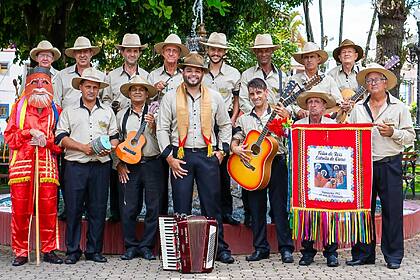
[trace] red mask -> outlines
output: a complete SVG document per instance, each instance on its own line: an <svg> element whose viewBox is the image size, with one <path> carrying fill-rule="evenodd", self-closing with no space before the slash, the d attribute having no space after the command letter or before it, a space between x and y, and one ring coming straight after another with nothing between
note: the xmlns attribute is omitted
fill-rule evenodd
<svg viewBox="0 0 420 280"><path fill-rule="evenodd" d="M38 73L34 73L27 76L26 81L25 90L25 94L28 98L28 104L37 108L44 108L50 106L52 102L53 96L53 89L51 80L50 76L44 73Z"/></svg>

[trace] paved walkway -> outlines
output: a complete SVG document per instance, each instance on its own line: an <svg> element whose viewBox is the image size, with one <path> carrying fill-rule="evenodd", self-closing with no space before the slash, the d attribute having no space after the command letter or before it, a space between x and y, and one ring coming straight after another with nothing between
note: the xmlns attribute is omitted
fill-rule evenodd
<svg viewBox="0 0 420 280"><path fill-rule="evenodd" d="M146 261L142 259L136 259L132 261L121 261L118 256L108 256L108 264L99 264L82 260L75 265L55 265L43 263L38 267L33 264L28 264L21 267L11 267L12 253L10 247L0 246L0 279L17 279L21 280L32 279L159 279L291 279L295 280L306 279L360 279L364 280L373 279L419 279L420 271L420 233L415 238L405 241L405 256L401 268L397 270L391 270L386 268L379 246L377 247L378 253L376 265L369 265L358 267L349 267L344 264L345 259L350 259L350 250L340 250L339 255L341 265L336 268L330 268L326 266L325 259L318 254L313 265L306 267L301 267L297 264L300 254L294 254L295 264L282 264L278 254L273 254L269 260L265 260L255 263L245 262L245 256L235 256L236 262L231 265L217 263L214 271L209 274L181 274L177 272L162 271L160 261Z"/></svg>

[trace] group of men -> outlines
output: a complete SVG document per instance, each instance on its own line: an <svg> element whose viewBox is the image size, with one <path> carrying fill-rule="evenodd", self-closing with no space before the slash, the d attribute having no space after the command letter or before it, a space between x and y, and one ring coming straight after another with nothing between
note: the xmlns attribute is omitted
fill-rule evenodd
<svg viewBox="0 0 420 280"><path fill-rule="evenodd" d="M158 216L168 212L168 180L172 189L174 212L191 215L194 181L197 187L202 215L214 217L219 222L217 260L227 264L235 262L223 235L223 223L240 224L232 216L231 184L226 165L230 153L237 154L244 161L249 161L250 149L242 143L250 130L262 130L274 109L279 117L296 119L296 123L315 124L336 122L326 116L326 110L337 106L350 115L349 122L373 123L373 181L372 215L374 215L376 195L381 199L383 220L382 249L389 268L398 268L403 257L401 150L414 141L414 130L407 107L387 91L397 84L393 73L374 63L363 70L357 63L363 56L362 49L349 40L344 40L334 52L334 57L339 65L326 74L319 84L299 96L296 103L285 108L279 101L284 87L290 79L301 85L316 75L320 75L319 66L328 60L328 54L312 42L306 43L302 50L293 55L294 59L304 66L304 71L289 77L273 64L272 55L281 46L273 44L270 34L257 34L252 48L258 63L241 74L224 61L229 48L225 34L213 32L205 44L209 65L198 53L190 53L176 34L171 34L162 42L156 44L153 49L163 57L163 65L150 73L139 67L137 60L148 44L141 44L138 34L126 34L121 44L116 46L125 60L123 65L105 74L92 67L91 60L100 50L84 37L77 38L73 47L66 49L65 54L77 62L55 74L50 64L60 57L60 52L47 41L43 41L31 51L31 58L37 62L43 74L53 78L48 93L50 106L40 106L28 99L28 106L34 105L34 110L26 110L35 121L49 115L53 121L45 122L29 121L23 123L18 100L13 110L5 135L10 148L21 152L21 161L11 162L10 169L20 168L16 163L33 165L33 147L47 152L49 161L53 162L55 170L60 149L64 150L64 169L60 179L63 185L67 219L65 264L75 264L83 254L80 248L82 213L86 211L89 225L87 235L85 258L96 262L107 262L102 254L103 236L109 186L111 186L111 206L119 210L122 222L125 252L120 259L129 260L139 257L152 260L158 226ZM270 257L266 226L267 194L270 200L272 222L275 222L279 250L283 263L292 263L294 247L289 226L287 207L288 188L287 149L282 137L276 137L280 148L273 161L271 176L267 189L254 191L242 191L246 222L252 228L254 252L245 260L257 261ZM27 235L32 209L23 207L21 200L29 201L33 192L22 193L22 188L30 189L34 179L32 175L23 180L11 180L12 200L12 247L16 256L12 265L24 265L28 260ZM140 162L131 165L118 158L111 151L133 131L140 131L145 139ZM346 262L349 266L375 263L375 240L371 244L356 244L352 250L352 260ZM56 236L41 234L45 262L64 263L54 252L57 247ZM342 98L340 91L346 88L354 89L363 85L369 94L356 104ZM303 240L300 265L311 265L316 253L311 240ZM324 253L329 267L338 266L337 243L325 244ZM135 233L137 218L144 201L146 206L143 237L138 241ZM50 207L46 232L56 230L56 212ZM44 180L39 191L59 185L57 180ZM98 152L92 145L104 136L109 140ZM36 79L34 85L39 88L45 87L43 80ZM56 139L51 145L45 145L45 139ZM49 192L48 196L56 202L56 194ZM31 93L25 89L22 100ZM47 94L38 89L35 94ZM183 64L177 63L184 56ZM18 220L24 214L24 220Z"/></svg>

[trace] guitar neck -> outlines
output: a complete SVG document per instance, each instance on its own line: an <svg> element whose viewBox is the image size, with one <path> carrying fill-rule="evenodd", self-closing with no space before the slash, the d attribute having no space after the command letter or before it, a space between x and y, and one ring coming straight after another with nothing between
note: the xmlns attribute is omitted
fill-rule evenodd
<svg viewBox="0 0 420 280"><path fill-rule="evenodd" d="M142 134L143 134L146 127L147 123L146 121L143 121L141 125L134 138L137 142Z"/></svg>
<svg viewBox="0 0 420 280"><path fill-rule="evenodd" d="M356 91L354 95L349 99L352 101L356 101L365 94L366 90L363 86L359 86Z"/></svg>

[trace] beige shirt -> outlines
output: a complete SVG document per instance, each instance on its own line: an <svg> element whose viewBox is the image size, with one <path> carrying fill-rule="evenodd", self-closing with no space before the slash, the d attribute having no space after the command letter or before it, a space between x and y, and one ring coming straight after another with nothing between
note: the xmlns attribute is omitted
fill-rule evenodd
<svg viewBox="0 0 420 280"><path fill-rule="evenodd" d="M271 107L268 107L267 111L260 117L255 113L254 109L249 113L240 116L237 121L237 127L234 129L235 133L232 138L243 142L247 135L251 130L256 130L261 132L268 121L271 115L272 111ZM287 149L284 144L281 138L277 137L276 135L272 135L277 141L279 145L279 149L278 154L287 154Z"/></svg>
<svg viewBox="0 0 420 280"><path fill-rule="evenodd" d="M359 86L359 85L356 79L357 74L362 68L355 64L348 76L343 70L342 65L338 65L332 69L328 72L328 75L332 77L336 83L340 91L347 88L351 89L355 92Z"/></svg>
<svg viewBox="0 0 420 280"><path fill-rule="evenodd" d="M97 101L91 112L84 105L81 98L80 98L78 103L64 109L60 116L55 135L56 135L56 140L61 146L61 140L67 136L74 140L83 144L87 144L91 142L102 135L106 135L110 136L110 139L118 139L118 130L115 116L111 108L103 104L97 98ZM108 162L110 159L109 155L102 157L95 154L93 155L87 155L82 152L74 150L65 150L65 160L74 161L81 163L86 163L92 161Z"/></svg>
<svg viewBox="0 0 420 280"><path fill-rule="evenodd" d="M142 117L144 105L140 113L137 113L131 109L131 107L122 110L118 112L116 117L117 121L118 130L121 138L125 140L127 135L122 135L122 128L124 116L128 110L129 114L126 124L126 133L129 133L131 131L138 131L141 125ZM156 156L160 154L160 152L156 136L156 132L147 125L143 134L146 140L145 144L142 148L142 155L147 157Z"/></svg>
<svg viewBox="0 0 420 280"><path fill-rule="evenodd" d="M52 81L53 85L54 95L54 102L59 105L64 109L70 106L74 105L78 105L81 97L81 91L72 87L72 79L76 77L80 77L81 76L78 72L76 68L76 64L64 69L58 72L54 77ZM105 74L101 72L101 80L105 80ZM99 93L100 96L102 94L102 90Z"/></svg>
<svg viewBox="0 0 420 280"><path fill-rule="evenodd" d="M211 88L220 93L223 99L228 110L233 110L233 96L239 94L240 86L240 80L241 76L239 71L235 68L226 64L227 63L222 63L219 73L214 77L212 73L206 73L203 80L203 84L210 88Z"/></svg>
<svg viewBox="0 0 420 280"><path fill-rule="evenodd" d="M371 116L369 103L370 95L361 101L357 102L352 111L349 119L349 123L372 123L376 124L381 123L393 123L394 132L391 137L387 137L381 136L376 126L373 127L372 132L372 149L373 161L377 161L385 157L397 155L404 150L404 145L412 145L415 138L415 133L410 113L408 107L399 100L388 93L388 98L380 110L378 116L373 120Z"/></svg>
<svg viewBox="0 0 420 280"><path fill-rule="evenodd" d="M110 86L104 89L102 97L102 102L110 107L113 101L119 101L119 110L129 107L131 101L121 93L120 90L121 85L128 82L132 77L124 69L124 65L117 68L108 73L104 81L110 84ZM138 66L135 74L147 79L148 72Z"/></svg>
<svg viewBox="0 0 420 280"><path fill-rule="evenodd" d="M279 78L280 73L278 69L274 66L274 70L267 74L265 78L263 71L258 65L251 67L242 73L240 84L239 103L240 109L243 113L247 113L251 112L252 108L254 107L249 99L248 90L247 86L249 81L250 81L254 78L259 78L263 79L267 83L269 92L268 102L271 106L275 106L279 99L279 93L278 93L280 85ZM284 82L286 78L286 74L281 74L283 82Z"/></svg>
<svg viewBox="0 0 420 280"><path fill-rule="evenodd" d="M176 114L176 94L165 94L160 105L157 123L157 135L160 149L163 155L166 156L170 153L169 149L173 146L179 146L179 138ZM219 93L209 88L208 90L212 100L212 129L211 138L213 147L217 145L220 150L229 151L229 145L232 134L232 125L225 105ZM189 111L189 126L185 148L203 148L207 147L202 135L201 128L201 122L200 118L201 114L201 95L200 95L194 99L190 94L187 98ZM215 124L219 127L219 131L217 140L213 129Z"/></svg>
<svg viewBox="0 0 420 280"><path fill-rule="evenodd" d="M318 91L316 90L327 92L331 94L335 99L337 103L341 103L343 100L342 96L338 87L336 83L331 76L327 75L325 75L321 82L315 86L311 88L311 91ZM301 72L294 75L289 78L288 80L292 80L296 81L299 85L303 87L304 82L308 81L309 79L305 72ZM287 108L292 114L296 114L301 109L297 104L296 102L287 107ZM323 73L317 73L320 75Z"/></svg>
<svg viewBox="0 0 420 280"><path fill-rule="evenodd" d="M324 124L336 124L336 121L330 118L323 116L321 118L321 122L319 123ZM296 124L310 124L309 121L309 117L304 117L306 118L303 118L293 123Z"/></svg>
<svg viewBox="0 0 420 280"><path fill-rule="evenodd" d="M168 84L167 85L162 91L162 92L157 94L157 95L152 99L160 102L163 96L167 93L171 92L175 92L178 87L183 81L182 71L181 69L177 69L177 71L172 76L165 70L164 66L162 66L150 72L147 79L152 86L161 81L162 81Z"/></svg>

